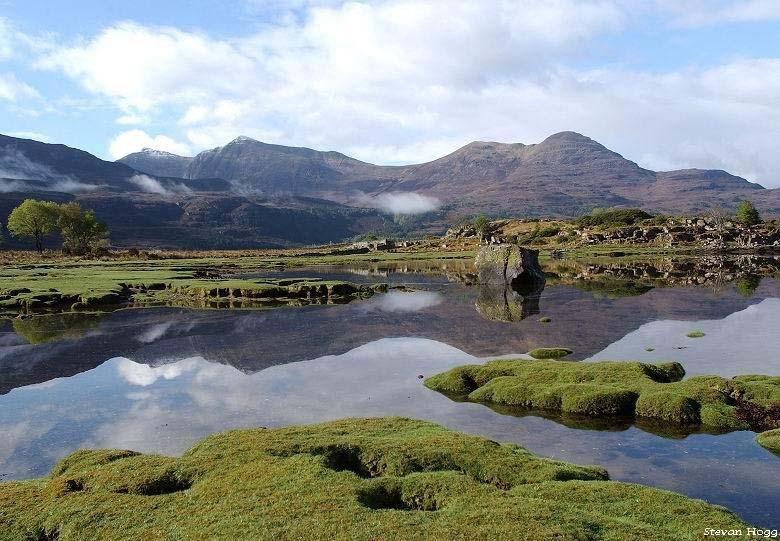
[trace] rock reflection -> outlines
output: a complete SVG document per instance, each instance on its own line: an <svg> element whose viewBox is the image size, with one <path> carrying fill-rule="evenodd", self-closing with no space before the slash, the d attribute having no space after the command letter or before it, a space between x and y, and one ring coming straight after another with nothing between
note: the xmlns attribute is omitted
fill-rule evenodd
<svg viewBox="0 0 780 541"><path fill-rule="evenodd" d="M540 299L545 286L538 287L529 291L527 287L523 294L512 288L493 285L480 285L478 297L475 302L475 308L482 317L493 321L516 322L540 313Z"/></svg>

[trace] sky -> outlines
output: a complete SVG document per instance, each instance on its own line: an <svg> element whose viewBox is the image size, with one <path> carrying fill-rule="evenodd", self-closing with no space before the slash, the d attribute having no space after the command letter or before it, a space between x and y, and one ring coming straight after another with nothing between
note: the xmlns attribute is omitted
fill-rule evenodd
<svg viewBox="0 0 780 541"><path fill-rule="evenodd" d="M386 0L345 2L325 0L150 1L0 0L0 133L78 147L108 160L148 147L187 155L225 144L240 134L271 143L338 151L377 164L415 163L438 158L473 140L536 143L556 132L570 130L587 135L644 167L661 170L695 167L727 170L768 187L780 187L780 0Z"/></svg>

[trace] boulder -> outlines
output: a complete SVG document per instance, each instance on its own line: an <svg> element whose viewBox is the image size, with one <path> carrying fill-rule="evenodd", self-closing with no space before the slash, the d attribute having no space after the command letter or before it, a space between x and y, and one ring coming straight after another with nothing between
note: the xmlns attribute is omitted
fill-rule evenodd
<svg viewBox="0 0 780 541"><path fill-rule="evenodd" d="M528 290L534 290L544 286L545 280L545 275L538 262L539 252L513 244L501 244L481 247L476 257L475 264L478 275L479 284L490 284L508 286L519 291Z"/></svg>

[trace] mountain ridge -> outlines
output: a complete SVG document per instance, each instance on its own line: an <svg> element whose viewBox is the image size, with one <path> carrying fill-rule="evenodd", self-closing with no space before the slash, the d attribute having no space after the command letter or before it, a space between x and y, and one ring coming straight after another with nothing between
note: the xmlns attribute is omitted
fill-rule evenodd
<svg viewBox="0 0 780 541"><path fill-rule="evenodd" d="M414 222L417 231L435 232L456 221L480 212L496 217L571 217L590 212L594 207L629 206L667 214L697 214L716 207L733 208L741 199L751 199L766 216L780 215L780 189L770 190L721 170L693 169L659 172L643 168L592 139L575 132L560 132L534 144L473 141L446 155L426 163L391 166L374 165L334 151L270 144L243 137L191 157L148 149L111 163L76 148L0 135L0 219L3 223L12 206L27 197L48 193L54 198L80 201L109 223L115 242L123 245L206 247L250 247L335 241L366 231L381 230L393 222L389 215L412 209L428 213ZM296 225L296 221L319 230L315 235ZM13 242L0 227L7 246ZM285 223L289 235L276 226ZM200 230L220 232L211 236Z"/></svg>

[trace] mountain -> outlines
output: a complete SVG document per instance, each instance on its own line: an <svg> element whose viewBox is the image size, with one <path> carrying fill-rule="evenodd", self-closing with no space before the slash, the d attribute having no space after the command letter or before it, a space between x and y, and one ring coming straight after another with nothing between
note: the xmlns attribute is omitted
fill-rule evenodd
<svg viewBox="0 0 780 541"><path fill-rule="evenodd" d="M3 225L10 210L26 197L79 201L108 223L116 245L145 247L232 248L300 245L342 240L360 233L393 229L395 224L387 212L403 212L411 205L422 211L442 207L415 220L417 231L442 232L447 223L480 212L495 216L576 216L597 207L630 206L663 213L699 213L713 207L733 208L741 199L751 199L765 215L780 215L780 190L770 190L724 171L691 169L663 172L647 170L589 138L571 131L552 135L538 144L473 142L442 158L421 165L381 166L363 162L340 153L268 144L242 136L223 146L188 157L147 149L111 163L78 149L0 135L0 219ZM5 246L21 246L0 227Z"/></svg>
<svg viewBox="0 0 780 541"><path fill-rule="evenodd" d="M181 156L167 152L148 148L144 148L142 151L130 154L119 161L137 170L156 176L185 178L187 176L187 170L194 158Z"/></svg>
<svg viewBox="0 0 780 541"><path fill-rule="evenodd" d="M189 162L184 176L189 179L216 177L232 181L235 190L269 194L302 195L352 204L357 200L370 205L370 197L391 192L412 192L437 198L447 210L470 214L481 212L498 215L550 216L569 217L588 212L594 207L617 206L639 206L651 211L670 213L700 212L716 206L733 207L740 199L751 198L766 214L780 214L780 190L769 190L723 171L694 169L660 172L645 169L595 141L576 132L560 132L537 144L472 142L448 155L427 163L403 166L378 166L360 161L340 153L268 144L242 136L223 146L200 153ZM160 171L152 163L142 166L127 157L120 161L151 172ZM146 161L157 163L151 154Z"/></svg>
<svg viewBox="0 0 780 541"><path fill-rule="evenodd" d="M206 177L194 179L160 176L141 171L122 163L105 161L79 149L0 135L0 247L22 247L28 245L10 237L5 230L5 224L12 209L27 197L61 202L74 200L95 211L98 218L108 224L113 244L121 246L207 248L276 247L325 243L351 237L362 232L386 228L390 220L374 209L353 208L335 202L300 196L276 197L236 193L231 182L222 179ZM163 162L167 158L162 153L146 152Z"/></svg>

